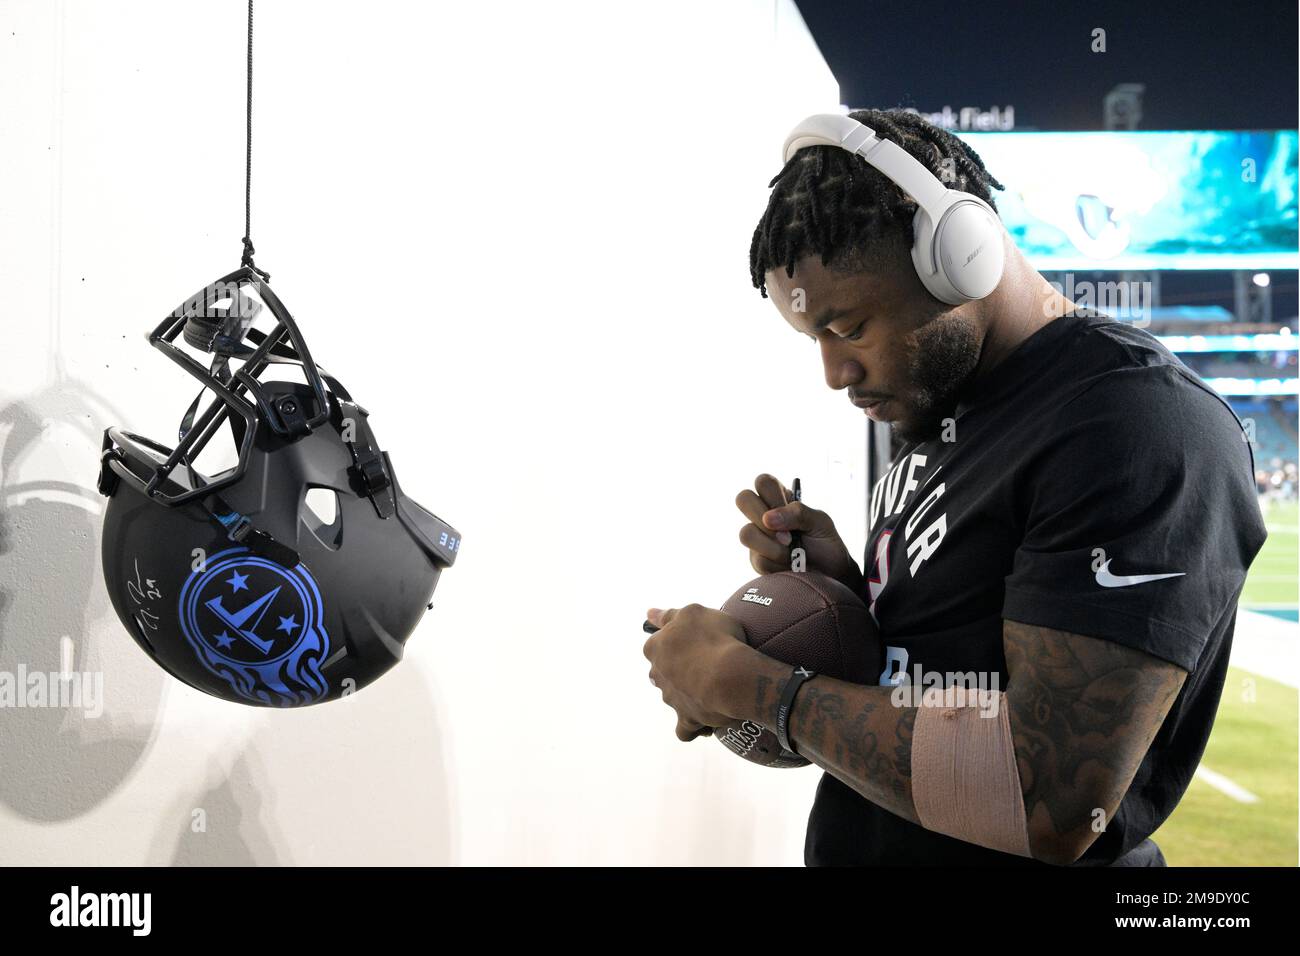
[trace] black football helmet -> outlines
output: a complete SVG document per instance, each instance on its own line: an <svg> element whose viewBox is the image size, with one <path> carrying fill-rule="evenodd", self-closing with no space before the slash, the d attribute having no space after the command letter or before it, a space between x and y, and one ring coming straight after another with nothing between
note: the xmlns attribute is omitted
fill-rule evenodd
<svg viewBox="0 0 1300 956"><path fill-rule="evenodd" d="M104 433L98 490L108 497L102 537L102 566L113 607L136 642L164 670L193 687L233 702L276 707L308 705L341 697L373 681L400 660L405 643L428 606L442 569L452 566L461 543L457 530L404 495L387 452L381 451L368 422L368 414L335 379L316 365L291 315L256 270L246 266L209 285L182 304L149 335L149 342L203 383L203 389L184 415L175 448L114 427ZM232 467L204 476L194 459L227 425L239 458ZM289 367L305 381L265 380L265 370ZM207 368L175 342L181 335L186 346L213 356ZM268 332L252 325L265 307L276 321ZM216 396L201 415L198 409L207 390Z"/></svg>

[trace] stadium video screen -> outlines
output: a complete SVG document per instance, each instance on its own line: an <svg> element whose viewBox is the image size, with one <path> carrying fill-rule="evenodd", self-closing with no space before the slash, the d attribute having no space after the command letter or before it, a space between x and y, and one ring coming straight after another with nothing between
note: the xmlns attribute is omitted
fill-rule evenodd
<svg viewBox="0 0 1300 956"><path fill-rule="evenodd" d="M1021 251L1039 270L1202 269L1297 269L1297 135L1295 131L1106 132L972 133L962 135L1007 189L994 195L1000 215Z"/></svg>

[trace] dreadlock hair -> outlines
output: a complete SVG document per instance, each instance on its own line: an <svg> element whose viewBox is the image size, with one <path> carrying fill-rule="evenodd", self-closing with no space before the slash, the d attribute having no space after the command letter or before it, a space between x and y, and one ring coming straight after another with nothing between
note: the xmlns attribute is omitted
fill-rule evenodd
<svg viewBox="0 0 1300 956"><path fill-rule="evenodd" d="M752 284L767 298L765 273L781 265L792 278L797 260L819 253L822 264L838 271L857 271L881 265L911 247L914 241L912 222L918 205L895 183L860 157L839 147L818 145L800 149L768 184L772 190L765 213L754 231L749 255ZM864 109L847 114L904 149L950 188L967 192L987 202L997 212L991 190L1005 187L988 173L981 158L956 136L927 122L919 114L900 109Z"/></svg>

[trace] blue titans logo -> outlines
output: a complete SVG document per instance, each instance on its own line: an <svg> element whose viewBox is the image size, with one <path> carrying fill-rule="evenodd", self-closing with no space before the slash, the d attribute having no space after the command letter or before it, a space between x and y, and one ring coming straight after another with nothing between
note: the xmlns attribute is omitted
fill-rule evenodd
<svg viewBox="0 0 1300 956"><path fill-rule="evenodd" d="M179 600L181 630L207 671L228 683L238 696L253 703L287 706L314 703L330 689L319 667L329 654L329 639L323 624L323 608L318 586L303 563L292 570L251 553L248 548L236 547L211 557L202 572L193 572L183 585Z"/></svg>

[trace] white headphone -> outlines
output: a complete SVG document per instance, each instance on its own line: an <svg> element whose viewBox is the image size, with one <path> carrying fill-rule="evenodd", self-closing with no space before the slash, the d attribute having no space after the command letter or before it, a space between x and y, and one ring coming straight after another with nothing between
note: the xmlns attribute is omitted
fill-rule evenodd
<svg viewBox="0 0 1300 956"><path fill-rule="evenodd" d="M783 162L788 162L800 148L817 145L837 146L856 154L893 181L919 205L913 223L915 240L911 253L916 271L926 289L940 301L953 306L985 297L999 284L1004 265L1003 228L1000 220L988 204L971 194L946 188L929 170L897 144L879 137L872 129L843 114L816 114L800 122L787 137L783 150Z"/></svg>

